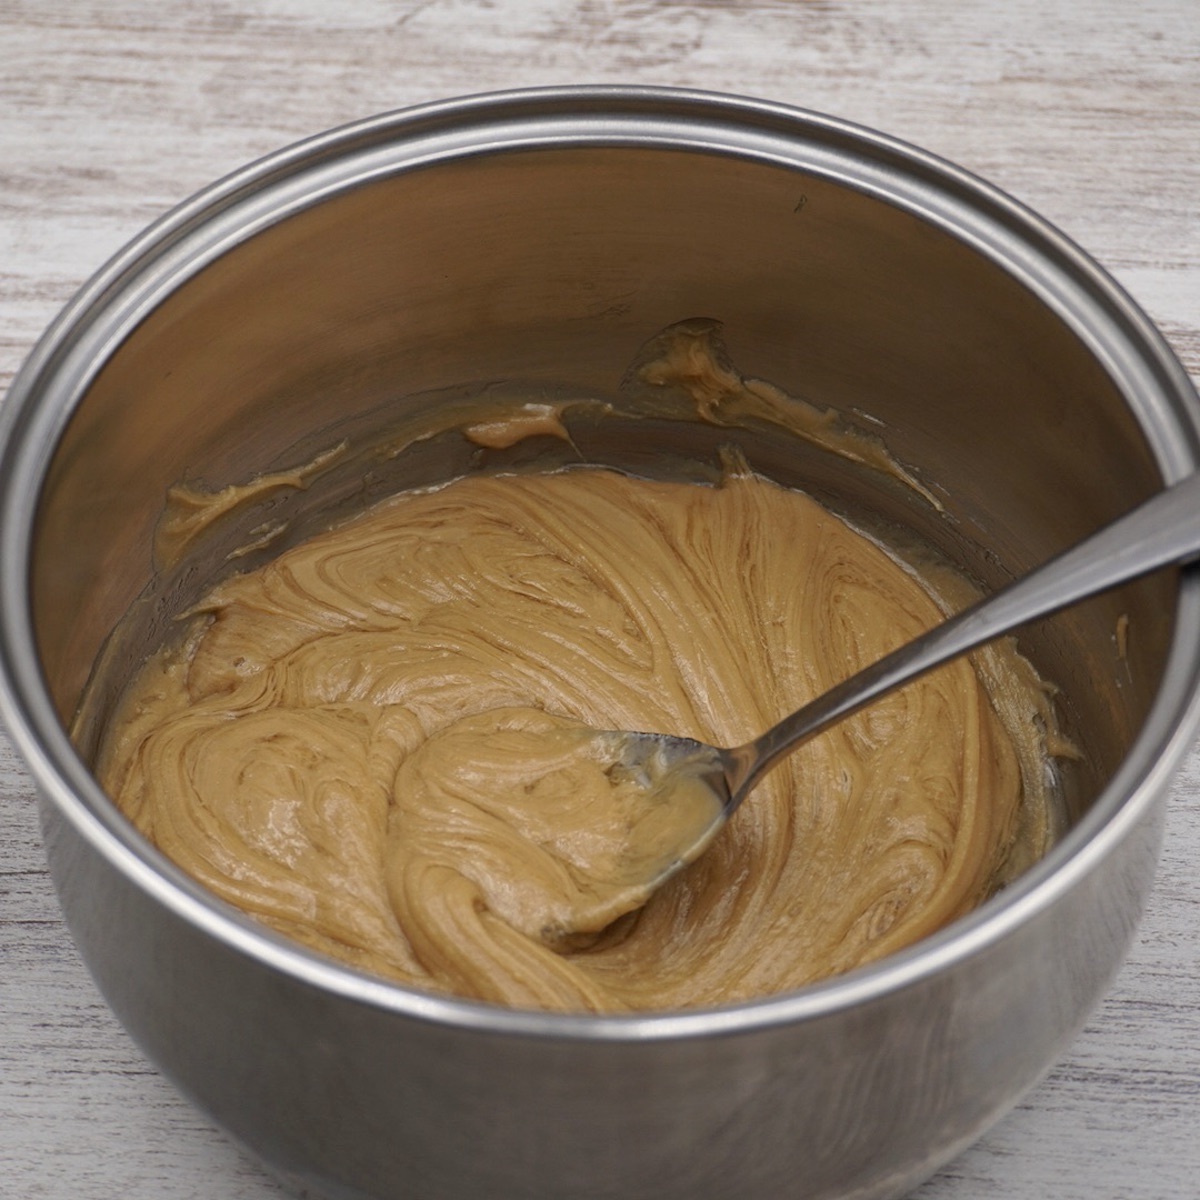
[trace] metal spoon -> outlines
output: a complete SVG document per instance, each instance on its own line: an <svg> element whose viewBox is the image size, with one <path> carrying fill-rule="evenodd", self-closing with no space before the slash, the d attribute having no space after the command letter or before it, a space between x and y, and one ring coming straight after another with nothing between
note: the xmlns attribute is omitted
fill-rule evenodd
<svg viewBox="0 0 1200 1200"><path fill-rule="evenodd" d="M641 901L704 851L759 780L776 763L807 740L875 700L939 666L1024 624L1167 565L1188 563L1200 557L1200 475L1193 475L1169 488L1020 579L956 615L859 672L785 718L751 742L727 749L671 735L610 731L598 734L613 754L612 773L617 779L642 781L648 804L668 803L674 791L691 806L677 845L657 845L652 853L631 844L629 859L646 867ZM697 821L697 783L703 783L708 806Z"/></svg>

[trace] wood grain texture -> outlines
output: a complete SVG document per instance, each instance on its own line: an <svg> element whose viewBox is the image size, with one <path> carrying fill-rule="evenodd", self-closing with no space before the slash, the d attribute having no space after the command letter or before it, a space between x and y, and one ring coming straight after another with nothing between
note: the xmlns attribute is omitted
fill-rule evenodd
<svg viewBox="0 0 1200 1200"><path fill-rule="evenodd" d="M275 147L342 122L418 101L495 88L584 81L683 85L750 94L838 114L908 139L989 178L1057 223L1121 280L1162 328L1193 375L1200 371L1200 7L1192 0L1011 0L1003 6L965 0L262 0L0 0L0 388L6 387L39 333L90 272L160 212L212 179ZM167 1084L131 1044L94 990L61 924L41 856L32 784L10 743L0 735L0 1193L2 1197L263 1200L285 1193ZM1200 755L1194 750L1172 793L1160 878L1137 943L1114 988L1063 1060L1014 1112L916 1194L920 1200L1096 1199L1185 1200L1200 1191Z"/></svg>

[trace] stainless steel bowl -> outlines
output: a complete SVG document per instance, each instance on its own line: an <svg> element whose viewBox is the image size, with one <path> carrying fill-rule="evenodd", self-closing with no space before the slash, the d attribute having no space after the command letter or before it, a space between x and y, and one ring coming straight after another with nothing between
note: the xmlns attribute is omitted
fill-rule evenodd
<svg viewBox="0 0 1200 1200"><path fill-rule="evenodd" d="M1198 408L1186 376L1148 320L1102 271L1058 232L995 189L924 153L838 120L768 104L667 90L606 88L534 91L454 101L376 118L287 149L217 184L155 224L86 286L39 343L5 401L0 448L0 676L3 716L41 786L48 858L68 923L104 995L136 1040L187 1095L288 1180L332 1197L898 1197L975 1138L1041 1076L1079 1027L1117 969L1151 883L1166 784L1197 728L1200 604L1196 578L1164 574L1055 618L1024 636L1025 649L1061 688L1061 719L1086 756L1063 776L1072 827L1050 855L977 912L908 952L817 987L729 1009L605 1019L517 1012L406 991L311 956L222 906L141 841L103 795L63 730L96 666L99 719L131 663L221 563L216 544L173 573L154 574L150 542L167 486L185 477L215 487L294 461L338 431L375 431L404 416L412 396L489 380L607 392L644 336L681 317L720 317L739 365L811 400L878 417L891 450L939 492L949 520L777 433L747 432L747 452L760 468L867 519L913 526L989 586L1025 568L1198 465ZM452 474L470 464L461 440L447 436L413 452L385 478L331 474L280 509L298 531L368 494ZM671 453L710 454L716 440L699 425L592 423L573 431L586 454L648 471ZM111 629L133 605L135 635L103 650Z"/></svg>

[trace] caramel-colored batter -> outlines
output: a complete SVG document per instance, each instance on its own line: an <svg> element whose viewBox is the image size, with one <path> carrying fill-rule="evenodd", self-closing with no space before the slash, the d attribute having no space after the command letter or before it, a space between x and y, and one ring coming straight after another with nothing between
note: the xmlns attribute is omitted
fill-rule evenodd
<svg viewBox="0 0 1200 1200"><path fill-rule="evenodd" d="M201 606L184 646L154 658L136 682L102 752L101 781L142 831L194 877L270 926L346 963L403 983L521 1007L603 1011L660 1010L757 998L844 971L910 944L972 908L1043 848L1047 831L1041 686L1008 648L948 665L812 741L768 775L705 854L636 910L608 925L621 907L622 870L613 850L628 835L618 790L575 752L580 727L673 733L733 746L942 618L938 602L911 570L806 497L769 483L734 464L719 486L643 481L595 467L531 475L470 475L437 490L403 494L217 588Z"/></svg>

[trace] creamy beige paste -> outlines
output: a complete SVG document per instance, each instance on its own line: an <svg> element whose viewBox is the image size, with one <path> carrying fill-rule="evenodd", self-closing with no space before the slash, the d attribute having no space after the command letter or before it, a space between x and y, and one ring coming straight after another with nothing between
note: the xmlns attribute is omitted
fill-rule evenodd
<svg viewBox="0 0 1200 1200"><path fill-rule="evenodd" d="M721 745L735 745L940 619L940 605L913 571L811 500L731 465L718 486L644 481L596 467L537 474L468 476L436 490L403 494L217 588L199 608L183 648L158 654L138 678L102 751L101 780L143 833L206 886L275 929L348 964L406 984L521 1007L593 1011L665 1010L758 998L845 971L914 942L974 907L1043 849L1047 834L1043 688L1007 646L944 667L809 743L764 780L708 851L640 908L612 922L613 849L623 829L619 803L600 820L587 803L595 782L570 749L579 726L677 733ZM560 934L585 909L596 932L571 939ZM527 775L535 747L546 769Z"/></svg>

